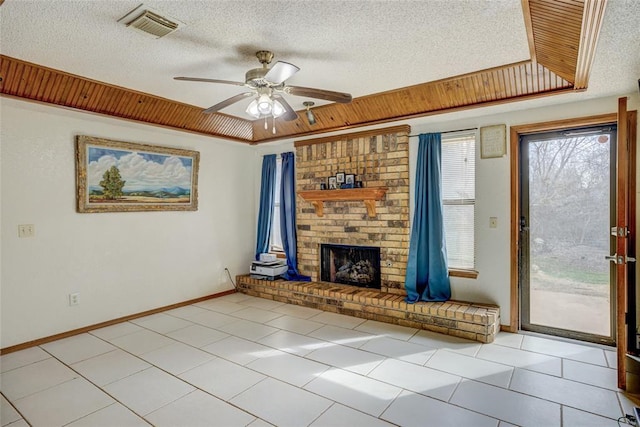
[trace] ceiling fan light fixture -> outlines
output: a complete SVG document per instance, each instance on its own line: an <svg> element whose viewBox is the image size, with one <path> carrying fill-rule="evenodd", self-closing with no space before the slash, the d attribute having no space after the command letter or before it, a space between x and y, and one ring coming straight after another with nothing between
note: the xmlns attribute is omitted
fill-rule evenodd
<svg viewBox="0 0 640 427"><path fill-rule="evenodd" d="M302 103L304 104L302 105L306 107L306 116L308 121L310 125L314 125L316 124L316 120L315 116L311 110L310 109L315 103L310 101L306 101Z"/></svg>
<svg viewBox="0 0 640 427"><path fill-rule="evenodd" d="M258 100L257 98L252 100L245 111L246 111L246 113L257 119L261 117L260 111L258 109Z"/></svg>
<svg viewBox="0 0 640 427"><path fill-rule="evenodd" d="M268 95L264 94L252 100L244 112L257 119L260 118L265 118L269 116L276 118L284 114L286 110L282 103L277 100L273 100Z"/></svg>
<svg viewBox="0 0 640 427"><path fill-rule="evenodd" d="M274 100L273 102L272 115L275 119L285 113L285 111L286 111L284 107L278 100Z"/></svg>
<svg viewBox="0 0 640 427"><path fill-rule="evenodd" d="M260 95L257 101L257 108L260 113L264 115L269 115L272 111L273 105L273 101L268 95L264 94Z"/></svg>

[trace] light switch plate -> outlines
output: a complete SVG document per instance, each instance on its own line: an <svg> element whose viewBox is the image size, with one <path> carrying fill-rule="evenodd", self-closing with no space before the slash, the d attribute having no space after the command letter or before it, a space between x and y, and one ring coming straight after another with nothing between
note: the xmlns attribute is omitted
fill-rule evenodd
<svg viewBox="0 0 640 427"><path fill-rule="evenodd" d="M18 238L34 237L35 233L35 228L34 224L19 224L18 227Z"/></svg>

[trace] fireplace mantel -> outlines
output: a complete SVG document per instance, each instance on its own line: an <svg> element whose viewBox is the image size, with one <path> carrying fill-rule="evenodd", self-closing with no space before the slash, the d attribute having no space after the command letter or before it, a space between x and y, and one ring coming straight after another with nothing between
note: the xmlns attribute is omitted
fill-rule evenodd
<svg viewBox="0 0 640 427"><path fill-rule="evenodd" d="M367 209L368 217L376 217L376 207L375 202L383 198L388 189L387 187L372 187L370 188L358 188L348 189L326 190L321 190L299 191L298 195L313 205L317 216L322 217L324 214L324 201L363 201Z"/></svg>

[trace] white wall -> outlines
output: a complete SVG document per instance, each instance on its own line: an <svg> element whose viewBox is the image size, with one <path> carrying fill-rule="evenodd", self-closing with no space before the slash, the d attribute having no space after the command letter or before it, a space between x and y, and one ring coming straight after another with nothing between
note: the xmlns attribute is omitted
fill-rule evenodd
<svg viewBox="0 0 640 427"><path fill-rule="evenodd" d="M223 268L228 266L233 275L246 272L254 251L262 154L294 150L292 140L250 147L246 145L6 98L0 98L0 191L1 199L0 292L1 348L131 314L230 289L231 285L223 275ZM79 214L75 212L75 181L74 136L83 134L118 140L170 146L201 151L198 212L159 212ZM501 308L503 325L509 323L509 175L509 159L477 159L477 280L452 278L453 298L498 304ZM503 123L508 126L615 112L617 108L617 97L516 111L488 108L428 117L404 122L412 126L412 134L460 129ZM36 237L17 239L17 224L35 224ZM81 304L70 308L67 299L70 292L81 292ZM417 138L411 140L411 176L415 170ZM630 94L629 109L640 109L640 100L637 94ZM489 216L498 216L498 229L489 229Z"/></svg>
<svg viewBox="0 0 640 427"><path fill-rule="evenodd" d="M480 159L480 151L478 146L476 153L476 265L479 274L477 279L452 278L452 299L498 304L501 309L501 323L509 326L510 298L510 160L509 155L499 159ZM507 145L509 145L509 130L511 126L617 112L618 97L610 97L562 104L549 107L522 109L525 105L536 105L537 101L487 108L475 109L384 125L379 127L403 124L411 124L411 135L429 132L439 132L464 129L499 124L507 124ZM256 167L260 168L260 158L263 154L278 153L293 149L293 141L286 141L273 145L259 146ZM410 174L412 211L414 190L413 183L417 159L418 138L410 138ZM640 109L640 100L637 94L629 94L628 110ZM489 217L498 217L498 226L494 229L489 228ZM255 190L259 191L260 177L256 174Z"/></svg>
<svg viewBox="0 0 640 427"><path fill-rule="evenodd" d="M1 348L155 308L231 289L232 285L222 271L227 266L233 275L247 271L255 243L255 199L254 195L255 169L246 166L255 163L255 149L249 145L194 135L110 118L0 97L1 127L0 141L1 147ZM199 208L197 212L153 212L80 214L75 212L75 178L74 137L79 134L200 151ZM17 224L35 224L35 238L17 238ZM68 306L68 293L80 292L79 306Z"/></svg>

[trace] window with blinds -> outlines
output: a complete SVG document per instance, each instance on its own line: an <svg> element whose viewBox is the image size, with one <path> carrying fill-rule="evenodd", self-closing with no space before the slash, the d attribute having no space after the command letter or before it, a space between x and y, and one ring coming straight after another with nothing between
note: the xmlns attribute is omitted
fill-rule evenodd
<svg viewBox="0 0 640 427"><path fill-rule="evenodd" d="M471 133L442 135L442 160L441 164L442 180L443 216L448 258L448 269L475 270L475 160L476 132Z"/></svg>
<svg viewBox="0 0 640 427"><path fill-rule="evenodd" d="M281 207L280 198L281 187L282 167L282 160L279 156L276 161L275 197L274 198L274 208L271 227L270 244L270 252L283 252L283 245L281 236L280 217Z"/></svg>

